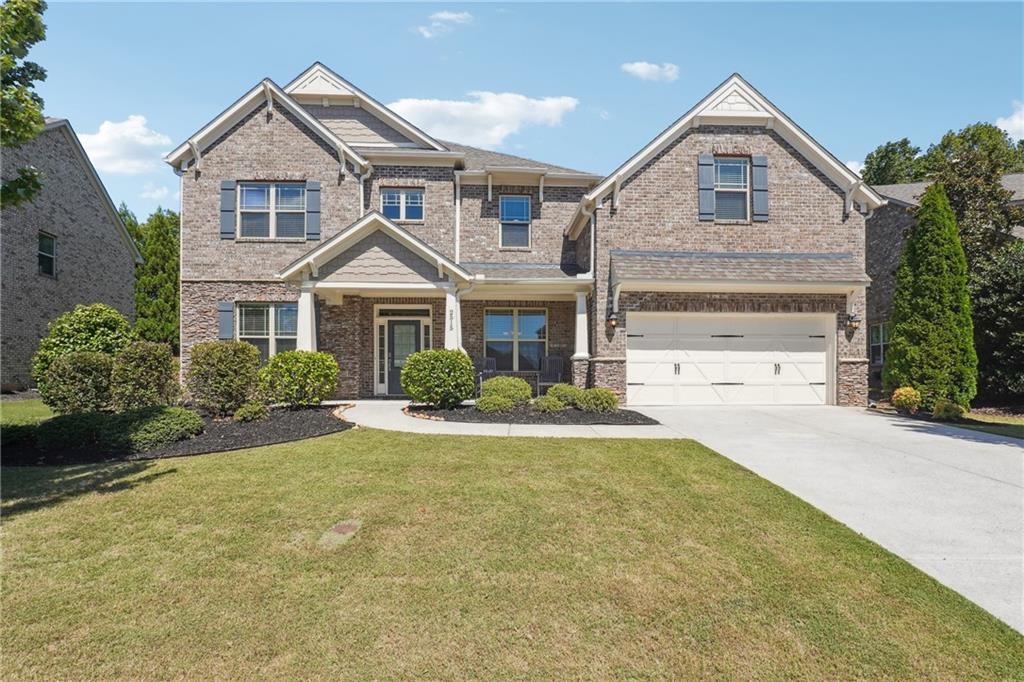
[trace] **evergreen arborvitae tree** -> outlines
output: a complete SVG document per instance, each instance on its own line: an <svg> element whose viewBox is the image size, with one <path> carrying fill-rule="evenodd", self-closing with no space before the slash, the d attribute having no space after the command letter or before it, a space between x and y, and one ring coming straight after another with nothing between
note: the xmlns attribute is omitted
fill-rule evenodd
<svg viewBox="0 0 1024 682"><path fill-rule="evenodd" d="M136 329L140 337L149 341L167 343L177 352L179 344L179 217L174 211L157 209L142 227L143 239L142 254L144 261L136 270L135 298L137 322Z"/></svg>
<svg viewBox="0 0 1024 682"><path fill-rule="evenodd" d="M921 392L923 406L929 408L941 397L967 407L976 394L977 357L973 341L973 326L967 278L967 263L954 216L942 184L934 183L926 191L917 210L917 222L904 245L898 270L890 332L890 343L886 351L883 372L883 388L888 394L900 386L912 386Z"/></svg>

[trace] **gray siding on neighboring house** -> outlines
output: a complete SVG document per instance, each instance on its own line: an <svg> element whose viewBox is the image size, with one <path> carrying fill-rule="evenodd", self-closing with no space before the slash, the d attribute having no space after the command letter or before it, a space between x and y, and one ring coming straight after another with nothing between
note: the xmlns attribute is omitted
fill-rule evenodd
<svg viewBox="0 0 1024 682"><path fill-rule="evenodd" d="M114 218L104 193L93 184L91 172L76 151L67 127L56 127L42 132L39 137L18 148L3 150L3 178L14 177L19 167L33 165L43 173L43 189L31 202L15 207L4 207L0 219L0 240L2 244L2 308L0 314L2 320L0 382L7 388L29 385L31 359L50 321L79 304L105 303L117 309L134 322L134 278L135 254ZM57 238L56 277L39 274L38 268L38 231L47 232Z"/></svg>

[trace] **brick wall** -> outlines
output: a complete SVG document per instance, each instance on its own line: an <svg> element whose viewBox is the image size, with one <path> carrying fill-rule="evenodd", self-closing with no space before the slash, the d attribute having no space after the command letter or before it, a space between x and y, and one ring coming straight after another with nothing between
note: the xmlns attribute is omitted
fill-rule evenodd
<svg viewBox="0 0 1024 682"><path fill-rule="evenodd" d="M454 179L453 168L422 166L375 166L374 172L366 183L365 197L367 210L381 211L381 188L424 188L424 221L401 223L405 229L449 258L454 258Z"/></svg>
<svg viewBox="0 0 1024 682"><path fill-rule="evenodd" d="M867 313L866 318L868 326L885 322L890 318L896 281L896 274L906 234L916 223L912 207L907 207L894 203L890 203L874 211L870 219L866 221L867 242L866 251L866 268L872 284L867 289ZM871 388L881 389L881 364L871 364L869 368Z"/></svg>

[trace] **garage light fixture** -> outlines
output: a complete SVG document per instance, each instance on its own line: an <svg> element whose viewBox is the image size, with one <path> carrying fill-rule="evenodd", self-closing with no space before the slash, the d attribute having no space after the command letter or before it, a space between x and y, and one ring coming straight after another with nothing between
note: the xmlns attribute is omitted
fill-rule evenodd
<svg viewBox="0 0 1024 682"><path fill-rule="evenodd" d="M618 316L616 312L612 312L607 319L607 323L609 327L614 328L618 327Z"/></svg>
<svg viewBox="0 0 1024 682"><path fill-rule="evenodd" d="M854 331L858 329L861 323L861 319L859 315L855 313L850 313L847 317L846 325L849 330Z"/></svg>

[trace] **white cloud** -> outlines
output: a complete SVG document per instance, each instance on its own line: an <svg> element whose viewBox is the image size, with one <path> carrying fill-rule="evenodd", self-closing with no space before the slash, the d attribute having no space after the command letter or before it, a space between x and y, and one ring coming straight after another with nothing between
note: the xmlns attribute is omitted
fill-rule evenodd
<svg viewBox="0 0 1024 682"><path fill-rule="evenodd" d="M139 196L144 199L148 199L159 202L169 197L171 193L170 189L165 186L158 186L151 182L146 182L143 187L143 189Z"/></svg>
<svg viewBox="0 0 1024 682"><path fill-rule="evenodd" d="M566 96L556 97L532 98L516 93L497 93L485 91L468 92L469 101L426 99L401 99L387 106L435 136L467 144L493 148L501 145L508 136L517 132L525 125L558 126L566 114L574 110L580 102L575 98Z"/></svg>
<svg viewBox="0 0 1024 682"><path fill-rule="evenodd" d="M98 170L111 173L130 175L142 174L159 168L163 150L171 143L171 139L166 135L148 128L146 118L141 115L130 115L126 120L118 122L104 121L96 133L78 135L91 160Z"/></svg>
<svg viewBox="0 0 1024 682"><path fill-rule="evenodd" d="M862 162L854 160L845 161L845 165L851 170L859 175L863 171L864 165Z"/></svg>
<svg viewBox="0 0 1024 682"><path fill-rule="evenodd" d="M672 63L667 63L658 64L640 61L642 62L637 62L625 63L621 65L621 70L626 73L642 80L661 82L671 82L677 80L679 76L679 69L677 65Z"/></svg>
<svg viewBox="0 0 1024 682"><path fill-rule="evenodd" d="M446 34L454 30L455 26L468 24L472 22L473 18L472 14L468 12L439 11L429 16L429 24L418 26L416 30L423 37L429 39Z"/></svg>
<svg viewBox="0 0 1024 682"><path fill-rule="evenodd" d="M1012 102L1013 112L1007 117L1001 117L996 119L996 126L1005 131L1009 136L1015 140L1020 140L1024 139L1024 102L1018 101Z"/></svg>
<svg viewBox="0 0 1024 682"><path fill-rule="evenodd" d="M612 118L612 114L608 111L603 109L599 111L599 117L603 120L609 120Z"/></svg>

